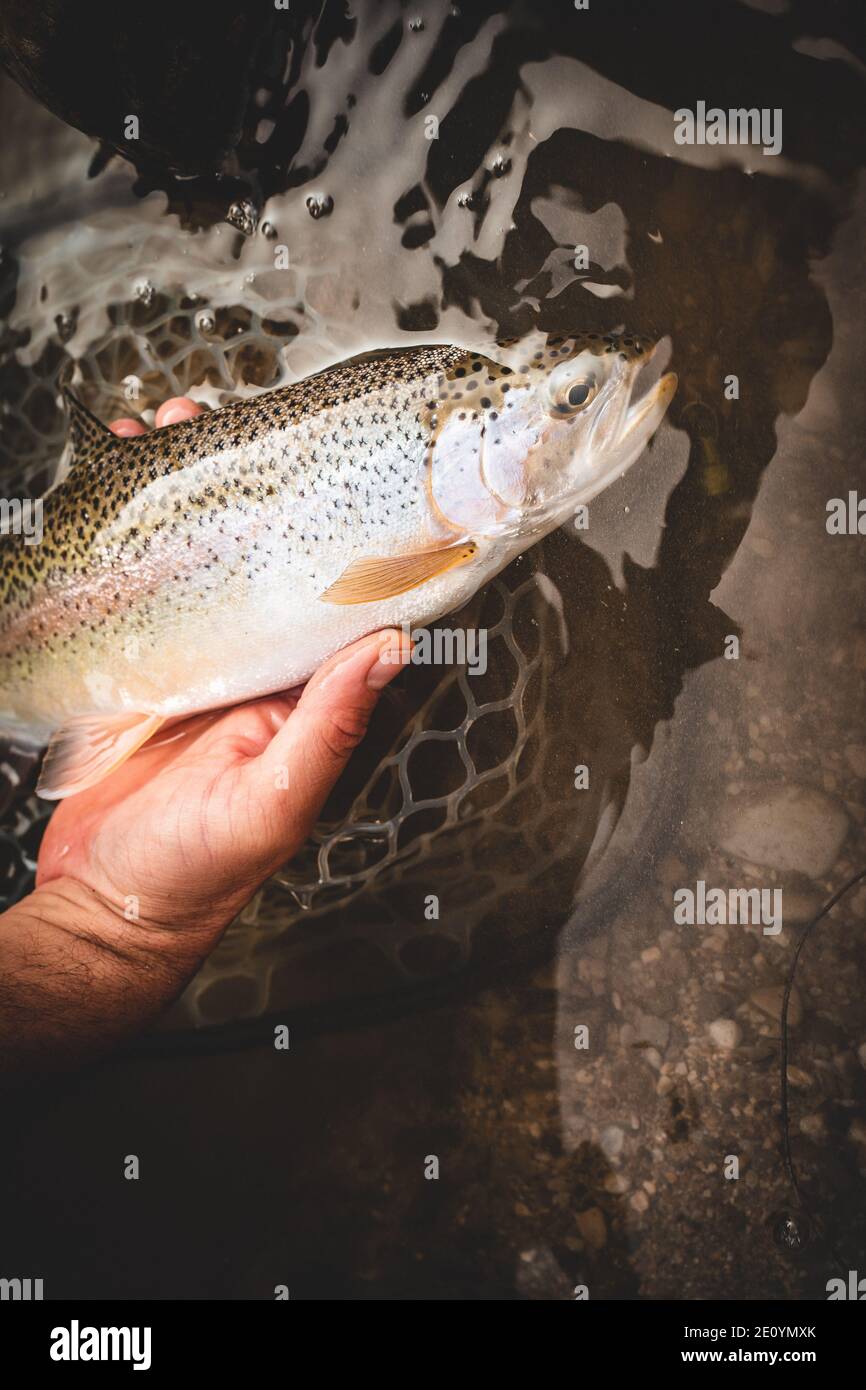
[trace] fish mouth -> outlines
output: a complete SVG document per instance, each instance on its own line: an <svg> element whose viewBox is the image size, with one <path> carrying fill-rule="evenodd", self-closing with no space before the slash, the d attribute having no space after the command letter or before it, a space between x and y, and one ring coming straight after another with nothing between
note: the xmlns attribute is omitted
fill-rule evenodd
<svg viewBox="0 0 866 1390"><path fill-rule="evenodd" d="M627 409L617 447L629 455L641 450L660 424L677 389L678 378L675 372L667 372L651 388Z"/></svg>
<svg viewBox="0 0 866 1390"><path fill-rule="evenodd" d="M629 404L622 414L620 428L601 449L598 459L589 470L590 476L581 490L580 501L589 501L618 477L622 476L638 459L660 424L677 389L678 379L675 373L667 372L634 402Z"/></svg>

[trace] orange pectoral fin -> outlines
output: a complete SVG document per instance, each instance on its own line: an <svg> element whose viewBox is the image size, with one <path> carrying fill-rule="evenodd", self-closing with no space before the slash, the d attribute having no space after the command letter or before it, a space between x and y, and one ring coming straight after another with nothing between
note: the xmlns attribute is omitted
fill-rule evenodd
<svg viewBox="0 0 866 1390"><path fill-rule="evenodd" d="M472 540L455 545L401 556L364 558L353 561L333 584L322 593L321 600L332 604L345 605L365 603L392 597L416 587L469 560L476 554L477 546Z"/></svg>
<svg viewBox="0 0 866 1390"><path fill-rule="evenodd" d="M55 732L48 745L37 787L37 794L47 800L58 800L93 786L118 767L155 733L165 720L159 715L132 712L108 717L88 716L72 719Z"/></svg>

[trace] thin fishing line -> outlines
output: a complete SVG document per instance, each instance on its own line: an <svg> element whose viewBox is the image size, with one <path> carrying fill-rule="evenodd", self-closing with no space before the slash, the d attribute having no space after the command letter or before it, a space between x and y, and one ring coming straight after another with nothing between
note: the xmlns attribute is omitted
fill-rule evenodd
<svg viewBox="0 0 866 1390"><path fill-rule="evenodd" d="M812 1210L803 1193L796 1171L791 1150L788 1095L788 1065L789 1043L788 1018L789 1002L800 957L806 942L816 924L826 917L851 888L866 877L866 867L850 878L830 898L807 924L801 935L795 951L787 977L783 998L781 1015L780 1062L780 1092L784 1166L800 1207L808 1216L816 1215ZM831 1253L838 1264L844 1263L831 1243Z"/></svg>

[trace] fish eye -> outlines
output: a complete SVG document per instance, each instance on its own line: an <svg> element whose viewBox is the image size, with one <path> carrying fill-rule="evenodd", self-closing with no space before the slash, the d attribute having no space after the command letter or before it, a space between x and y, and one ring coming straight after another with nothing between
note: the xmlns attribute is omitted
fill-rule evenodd
<svg viewBox="0 0 866 1390"><path fill-rule="evenodd" d="M597 391L597 384L596 377L591 373L577 380L573 379L563 393L560 409L564 413L578 411L587 405L594 397Z"/></svg>
<svg viewBox="0 0 866 1390"><path fill-rule="evenodd" d="M547 404L555 418L569 417L586 408L597 395L607 377L607 364L599 363L594 354L586 352L561 362L552 370L546 384Z"/></svg>

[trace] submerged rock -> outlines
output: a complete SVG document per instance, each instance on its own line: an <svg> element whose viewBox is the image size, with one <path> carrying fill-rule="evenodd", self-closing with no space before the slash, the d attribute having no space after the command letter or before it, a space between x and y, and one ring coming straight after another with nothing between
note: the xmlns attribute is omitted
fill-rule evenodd
<svg viewBox="0 0 866 1390"><path fill-rule="evenodd" d="M600 1146L606 1157L610 1159L618 1157L622 1151L625 1137L624 1132L618 1125L608 1125L602 1132L600 1138Z"/></svg>
<svg viewBox="0 0 866 1390"><path fill-rule="evenodd" d="M732 806L722 820L719 845L722 850L746 862L785 871L798 871L810 878L821 878L830 870L837 859L848 830L848 817L838 803L823 793L800 785L773 783L756 790L736 806Z"/></svg>
<svg viewBox="0 0 866 1390"><path fill-rule="evenodd" d="M784 991L784 985L779 984L756 989L750 994L750 1001L760 1010L780 1023ZM802 1020L803 1010L801 998L797 989L793 987L789 998L788 1017L788 1025L796 1028Z"/></svg>
<svg viewBox="0 0 866 1390"><path fill-rule="evenodd" d="M742 1039L742 1031L735 1020L728 1018L719 1018L708 1025L708 1034L717 1047L726 1050L732 1050L736 1048Z"/></svg>
<svg viewBox="0 0 866 1390"><path fill-rule="evenodd" d="M577 1214L576 1221L581 1238L592 1250L600 1250L605 1246L607 1239L607 1227L603 1212L597 1206Z"/></svg>

